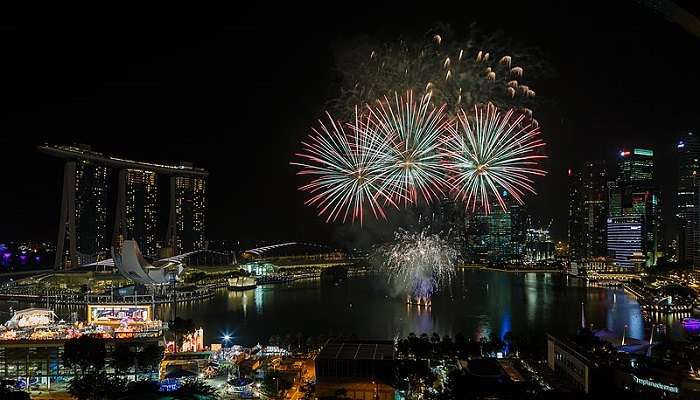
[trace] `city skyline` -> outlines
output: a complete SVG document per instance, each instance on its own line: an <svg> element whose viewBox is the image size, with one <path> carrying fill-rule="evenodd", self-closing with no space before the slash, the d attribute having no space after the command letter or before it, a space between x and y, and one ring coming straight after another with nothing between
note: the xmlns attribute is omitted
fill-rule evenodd
<svg viewBox="0 0 700 400"><path fill-rule="evenodd" d="M326 23L309 24L310 20L293 12L303 29L293 34L305 37L292 49L277 49L276 62L256 70L254 58L242 54L265 55L265 42L291 26L282 17L284 10L276 10L266 23L250 22L263 11L255 7L236 18L223 18L190 36L181 31L154 52L144 44L120 64L131 72L124 74L108 64L107 48L127 54L115 35L97 28L98 38L109 44L95 64L98 68L86 77L71 76L78 82L71 96L82 99L76 103L57 93L60 86L46 88L35 97L19 96L17 103L9 103L1 120L7 134L2 143L18 149L5 156L11 163L26 165L22 176L6 176L7 184L16 187L21 183L35 189L2 199L4 209L12 209L21 204L29 208L2 220L3 239L52 239L60 201L61 181L56 162L37 154L33 147L46 141L63 144L86 143L103 152L129 158L167 162L185 159L215 172L217 178L208 185L208 207L209 237L216 239L256 238L263 240L303 239L342 242L355 235L355 226L326 225L314 212L303 207L303 196L295 191L299 181L287 163L324 105L334 94L334 59L346 41L365 35L390 38L405 35L419 35L443 21L463 30L466 20L433 10L420 18L378 5L368 17L355 25L342 23L340 29L329 35ZM544 223L554 218L552 233L555 239L566 238L566 169L588 159L606 159L611 166L621 148L650 148L657 154L659 175L675 179L661 179L665 221L673 225L676 167L673 163L678 138L700 125L690 107L687 87L698 81L682 54L692 49L698 38L631 1L599 16L593 6L515 7L513 13L521 17L492 17L494 6L477 6L467 20L476 20L483 31L502 31L527 47L536 47L553 72L549 77L535 77L539 95L547 105L535 110L547 143L549 175L536 185L539 194L525 199L536 221ZM61 126L76 123L76 130L54 139L36 132L51 119ZM568 42L551 37L545 28L536 28L526 20L555 22ZM8 28L13 32L29 32L29 44L44 36L43 28L18 24ZM194 96L183 105L175 105L160 92L171 93L177 87ZM395 24L380 25L392 11L415 23L409 31ZM149 44L158 39L157 30L168 25L153 27L144 22L136 30ZM245 96L232 105L222 91L242 85ZM111 128L100 122L97 115L111 119L116 110L127 119ZM91 135L89 125L100 126L104 137L126 135L127 141L107 140ZM65 57L81 60L78 53L86 41L66 49ZM289 109L275 92L285 99L304 93L302 101ZM87 110L97 111L90 124L72 117ZM613 39L632 38L629 49L616 50ZM284 72L300 74L299 83L282 83ZM268 99L274 104L263 113L253 104ZM654 37L639 28L647 23L659 28ZM174 125L162 119L174 111L182 123ZM257 124L266 115L273 115L271 126ZM166 69L166 77L157 77L153 69ZM224 67L234 63L244 64L227 72ZM555 99L562 103L554 108L545 102ZM178 135L166 135L159 130L175 130ZM193 98L206 98L204 105L193 102ZM42 104L41 111L32 111L33 104ZM126 43L133 43L135 36L125 36ZM142 144L136 147L127 144L134 140ZM20 64L6 65L10 72ZM183 68L193 68L193 73L187 75ZM256 77L248 83L242 76ZM210 75L202 73L214 65ZM48 194L37 198L36 191ZM576 53L569 46L581 48Z"/></svg>
<svg viewBox="0 0 700 400"><path fill-rule="evenodd" d="M74 12L62 3L60 12L5 13L0 21L3 49L0 76L0 156L3 162L0 237L0 398L157 399L397 400L591 398L700 399L700 114L697 110L700 7L691 0L537 1L496 0L489 2L256 3L247 2L214 9L115 4L103 13Z"/></svg>

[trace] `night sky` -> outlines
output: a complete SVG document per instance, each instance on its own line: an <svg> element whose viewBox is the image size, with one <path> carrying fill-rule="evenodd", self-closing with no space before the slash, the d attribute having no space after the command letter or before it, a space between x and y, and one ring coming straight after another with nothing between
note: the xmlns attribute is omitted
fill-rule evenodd
<svg viewBox="0 0 700 400"><path fill-rule="evenodd" d="M339 88L335 56L345 42L361 35L392 39L402 35L420 35L443 21L461 32L473 21L484 31L501 31L524 47L535 47L553 71L530 83L544 103L536 110L547 146L549 176L537 182L538 195L526 200L537 221L546 224L552 218L554 238L566 238L566 169L586 159L613 159L622 147L647 147L656 151L666 219L671 220L676 175L673 156L677 137L690 130L700 133L699 91L700 87L698 26L680 24L633 1L624 0L570 5L546 2L459 2L460 6L433 2L417 9L403 2L365 6L349 1L337 10L329 3L319 8L292 2L282 7L267 3L245 9L211 10L120 9L102 10L88 19L81 13L3 15L0 25L0 158L2 165L0 240L55 239L59 211L63 161L38 153L36 146L43 143L60 144L85 143L102 152L128 158L168 162L189 161L210 171L208 202L208 236L212 239L346 241L348 228L326 223L303 205L304 196L295 189L300 182L289 163L301 140Z"/></svg>

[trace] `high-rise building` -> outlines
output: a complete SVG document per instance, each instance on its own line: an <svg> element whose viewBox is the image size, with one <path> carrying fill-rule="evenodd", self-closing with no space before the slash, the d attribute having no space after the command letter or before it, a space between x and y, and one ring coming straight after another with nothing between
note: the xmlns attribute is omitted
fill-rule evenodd
<svg viewBox="0 0 700 400"><path fill-rule="evenodd" d="M585 162L582 176L583 198L583 218L585 247L584 252L586 258L594 258L605 257L607 254L607 227L608 205L607 182L607 175L605 163L601 161Z"/></svg>
<svg viewBox="0 0 700 400"><path fill-rule="evenodd" d="M638 216L624 216L622 217L610 217L607 221L607 245L609 254L616 266L631 268L635 266L634 258L643 255L643 236L642 219Z"/></svg>
<svg viewBox="0 0 700 400"><path fill-rule="evenodd" d="M546 261L550 261L554 259L554 243L551 238L549 229L543 229L527 228L525 251L525 261L527 262L534 263Z"/></svg>
<svg viewBox="0 0 700 400"><path fill-rule="evenodd" d="M693 262L693 266L700 266L700 249L697 247L700 247L700 189L696 191L696 195L695 208L699 210L696 212L695 225L696 228L694 232L694 238L695 248Z"/></svg>
<svg viewBox="0 0 700 400"><path fill-rule="evenodd" d="M511 254L514 259L521 260L525 257L528 237L528 233L531 223L530 217L523 205L522 205L516 203L509 206L511 233Z"/></svg>
<svg viewBox="0 0 700 400"><path fill-rule="evenodd" d="M176 176L171 178L171 210L167 242L172 248L175 254L179 254L206 248L205 233L205 213L206 191L205 181L202 177L186 176Z"/></svg>
<svg viewBox="0 0 700 400"><path fill-rule="evenodd" d="M151 171L136 169L123 169L119 171L118 193L117 218L113 240L116 245L120 245L125 240L135 240L144 255L156 256L158 250L157 243L159 238L158 231L158 195L157 174Z"/></svg>
<svg viewBox="0 0 700 400"><path fill-rule="evenodd" d="M605 163L601 161L590 161L585 163L580 172L569 169L569 259L576 261L594 258L605 257L607 253L606 242L606 237L608 210L608 204L607 175Z"/></svg>
<svg viewBox="0 0 700 400"><path fill-rule="evenodd" d="M581 173L570 168L568 171L568 241L569 245L568 252L568 256L570 260L580 260L585 258L585 238L583 214L583 194L582 177Z"/></svg>
<svg viewBox="0 0 700 400"><path fill-rule="evenodd" d="M497 263L509 261L512 255L511 232L511 219L509 213L503 210L499 207L493 207L489 214L482 211L477 212L468 216L466 220L467 238L468 248L472 262L490 262Z"/></svg>
<svg viewBox="0 0 700 400"><path fill-rule="evenodd" d="M170 221L166 235L170 248L163 251L178 254L182 252L206 248L204 239L205 215L205 179L208 175L207 171L187 163L175 165L135 161L113 157L91 150L90 146L58 146L42 145L39 150L50 155L65 159L63 192L57 246L56 269L67 269L110 257L107 221L108 199L108 189L113 186L109 181L110 171L118 170L117 195L117 204L111 240L112 244L118 246L125 240L134 240L145 255L154 255L159 251L158 244L161 236L158 231L158 174L171 176Z"/></svg>
<svg viewBox="0 0 700 400"><path fill-rule="evenodd" d="M636 148L631 151L625 150L620 152L618 164L618 174L614 182L609 182L609 217L613 218L620 217L629 217L638 218L641 224L642 242L642 248L641 253L646 260L645 265L650 266L656 265L662 244L662 222L660 191L654 182L654 154L652 150ZM608 244L608 254L612 249Z"/></svg>
<svg viewBox="0 0 700 400"><path fill-rule="evenodd" d="M616 179L612 179L607 182L608 202L608 217L617 217L622 215L622 193L619 185Z"/></svg>
<svg viewBox="0 0 700 400"><path fill-rule="evenodd" d="M653 185L654 175L654 151L647 149L635 148L632 150L622 150L620 153L620 160L618 163L618 181L624 185L631 185L629 184L648 186Z"/></svg>
<svg viewBox="0 0 700 400"><path fill-rule="evenodd" d="M57 246L56 263L69 268L98 260L105 257L107 252L107 207L108 171L106 167L88 159L77 159L66 163L64 169L64 184Z"/></svg>
<svg viewBox="0 0 700 400"><path fill-rule="evenodd" d="M699 217L700 207L697 201L700 184L700 138L689 131L677 144L679 168L679 175L677 193L676 215L678 226L678 262L700 265L700 227L697 221Z"/></svg>

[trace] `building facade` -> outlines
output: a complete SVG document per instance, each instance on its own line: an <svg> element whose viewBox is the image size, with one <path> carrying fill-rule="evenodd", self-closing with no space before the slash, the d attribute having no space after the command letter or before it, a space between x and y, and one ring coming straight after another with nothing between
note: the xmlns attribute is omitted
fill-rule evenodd
<svg viewBox="0 0 700 400"><path fill-rule="evenodd" d="M660 191L654 181L654 154L652 150L637 148L632 150L624 150L620 152L618 163L618 173L614 182L609 182L609 218L608 227L610 227L610 218L627 217L638 220L641 227L642 237L640 254L644 257L646 266L655 266L663 246L662 239L662 227L661 200ZM608 243L608 255L612 256L612 252L620 252Z"/></svg>
<svg viewBox="0 0 700 400"><path fill-rule="evenodd" d="M78 159L67 162L64 167L63 193L60 212L59 229L57 241L56 263L69 268L102 259L106 256L108 247L107 236L107 218L108 168L91 160Z"/></svg>
<svg viewBox="0 0 700 400"><path fill-rule="evenodd" d="M604 161L589 161L584 163L583 167L580 171L569 170L569 259L575 261L585 260L604 257L607 255L607 223L609 198L608 193L608 183L606 167Z"/></svg>
<svg viewBox="0 0 700 400"><path fill-rule="evenodd" d="M700 206L698 202L700 179L700 137L691 132L683 136L677 145L679 168L679 174L677 192L676 215L678 227L678 262L700 266L700 227L698 223Z"/></svg>
<svg viewBox="0 0 700 400"><path fill-rule="evenodd" d="M470 248L473 261L479 263L483 262L496 263L502 263L510 261L513 257L513 247L511 237L511 214L503 209L499 206L492 209L490 213L478 212L470 216L467 220L467 226L468 244Z"/></svg>
<svg viewBox="0 0 700 400"><path fill-rule="evenodd" d="M615 266L629 268L635 267L635 263L634 259L643 253L643 225L641 217L637 216L624 216L622 217L610 217L607 221L607 244L609 255L612 259Z"/></svg>
<svg viewBox="0 0 700 400"><path fill-rule="evenodd" d="M206 248L205 233L206 182L203 178L184 176L171 177L171 213L169 221L168 236L167 243L171 245L176 255Z"/></svg>
<svg viewBox="0 0 700 400"><path fill-rule="evenodd" d="M159 238L158 231L158 183L157 174L152 171L133 169L124 169L119 172L117 216L113 241L119 247L124 240L135 240L144 255L155 256L158 250L157 244Z"/></svg>
<svg viewBox="0 0 700 400"><path fill-rule="evenodd" d="M124 240L135 240L145 255L155 255L160 252L157 244L166 236L166 246L172 245L168 252L172 255L205 248L205 185L208 172L189 163L174 165L129 160L113 157L91 150L90 146L58 146L42 145L39 150L52 156L65 159L63 190L55 269L68 269L110 257L110 232L112 245L118 249ZM158 226L158 174L171 177L170 222L166 232L160 232ZM107 224L109 189L116 186L117 190L114 224L110 231ZM110 177L117 175L117 185L110 183Z"/></svg>

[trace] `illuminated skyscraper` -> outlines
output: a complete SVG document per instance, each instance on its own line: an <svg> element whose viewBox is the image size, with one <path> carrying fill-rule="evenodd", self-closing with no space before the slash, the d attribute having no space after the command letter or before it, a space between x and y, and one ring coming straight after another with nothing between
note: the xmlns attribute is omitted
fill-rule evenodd
<svg viewBox="0 0 700 400"><path fill-rule="evenodd" d="M568 171L568 235L569 251L568 256L570 260L578 261L585 258L585 238L583 214L583 195L582 174L570 168Z"/></svg>
<svg viewBox="0 0 700 400"><path fill-rule="evenodd" d="M605 163L601 161L592 161L585 163L582 176L583 198L583 216L585 248L585 257L592 258L604 257L608 254L606 245L607 237L608 198L607 191L607 174Z"/></svg>
<svg viewBox="0 0 700 400"><path fill-rule="evenodd" d="M489 214L479 211L467 216L466 220L467 250L467 259L476 262L492 262L496 263L522 261L525 257L527 233L530 223L529 217L522 205L510 205L508 213L499 206L494 204Z"/></svg>
<svg viewBox="0 0 700 400"><path fill-rule="evenodd" d="M700 265L700 227L698 223L700 208L698 201L700 180L700 138L689 131L677 144L679 159L679 175L677 195L676 214L678 226L678 261L691 264Z"/></svg>
<svg viewBox="0 0 700 400"><path fill-rule="evenodd" d="M618 163L618 175L615 182L610 184L609 204L609 214L610 218L623 217L629 217L638 218L641 224L642 242L642 253L646 260L646 266L656 265L660 249L662 248L662 223L660 191L654 182L654 154L652 150L636 148L631 151L625 150L621 151ZM611 249L608 245L609 254Z"/></svg>
<svg viewBox="0 0 700 400"><path fill-rule="evenodd" d="M551 239L549 229L541 229L529 228L526 233L525 256L525 261L528 262L534 263L546 261L550 261L554 259L554 243Z"/></svg>
<svg viewBox="0 0 700 400"><path fill-rule="evenodd" d="M61 204L55 266L59 268L70 268L105 257L107 250L107 212L108 170L105 166L91 159L85 158L71 158L64 165L62 200ZM85 145L72 149L78 153L86 152L91 149Z"/></svg>
<svg viewBox="0 0 700 400"><path fill-rule="evenodd" d="M639 256L643 254L643 230L641 217L637 216L626 216L622 217L610 217L607 221L607 245L609 254L616 266L631 268L636 265L633 260L635 256Z"/></svg>
<svg viewBox="0 0 700 400"><path fill-rule="evenodd" d="M179 254L206 248L205 233L205 219L206 187L204 178L191 176L176 176L171 178L171 210L167 241L175 254Z"/></svg>
<svg viewBox="0 0 700 400"><path fill-rule="evenodd" d="M152 171L133 169L123 169L119 172L117 218L115 225L114 243L119 245L125 240L135 240L143 254L153 256L157 254L158 228L158 195L157 174Z"/></svg>
<svg viewBox="0 0 700 400"><path fill-rule="evenodd" d="M654 181L654 151L647 149L636 148L631 151L623 149L620 153L620 159L618 163L618 180L622 185L649 186L653 185Z"/></svg>
<svg viewBox="0 0 700 400"><path fill-rule="evenodd" d="M571 260L580 260L607 256L606 239L608 208L607 174L605 164L601 161L590 161L585 163L581 172L569 170L569 255Z"/></svg>
<svg viewBox="0 0 700 400"><path fill-rule="evenodd" d="M117 200L111 245L120 246L124 240L135 240L144 255L154 255L160 250L157 246L160 236L158 229L158 174L171 176L170 221L166 235L170 249L162 249L166 253L178 253L205 248L204 234L205 220L205 178L209 175L206 170L194 167L188 163L173 165L128 160L109 156L91 150L89 146L58 146L42 145L39 150L50 155L65 159L63 191L59 224L55 268L67 269L110 257L107 221L109 178L112 170L118 171Z"/></svg>
<svg viewBox="0 0 700 400"><path fill-rule="evenodd" d="M530 217L523 205L515 203L510 205L509 209L511 230L511 253L513 258L523 260L526 253L526 246L528 238L527 234L531 224Z"/></svg>

